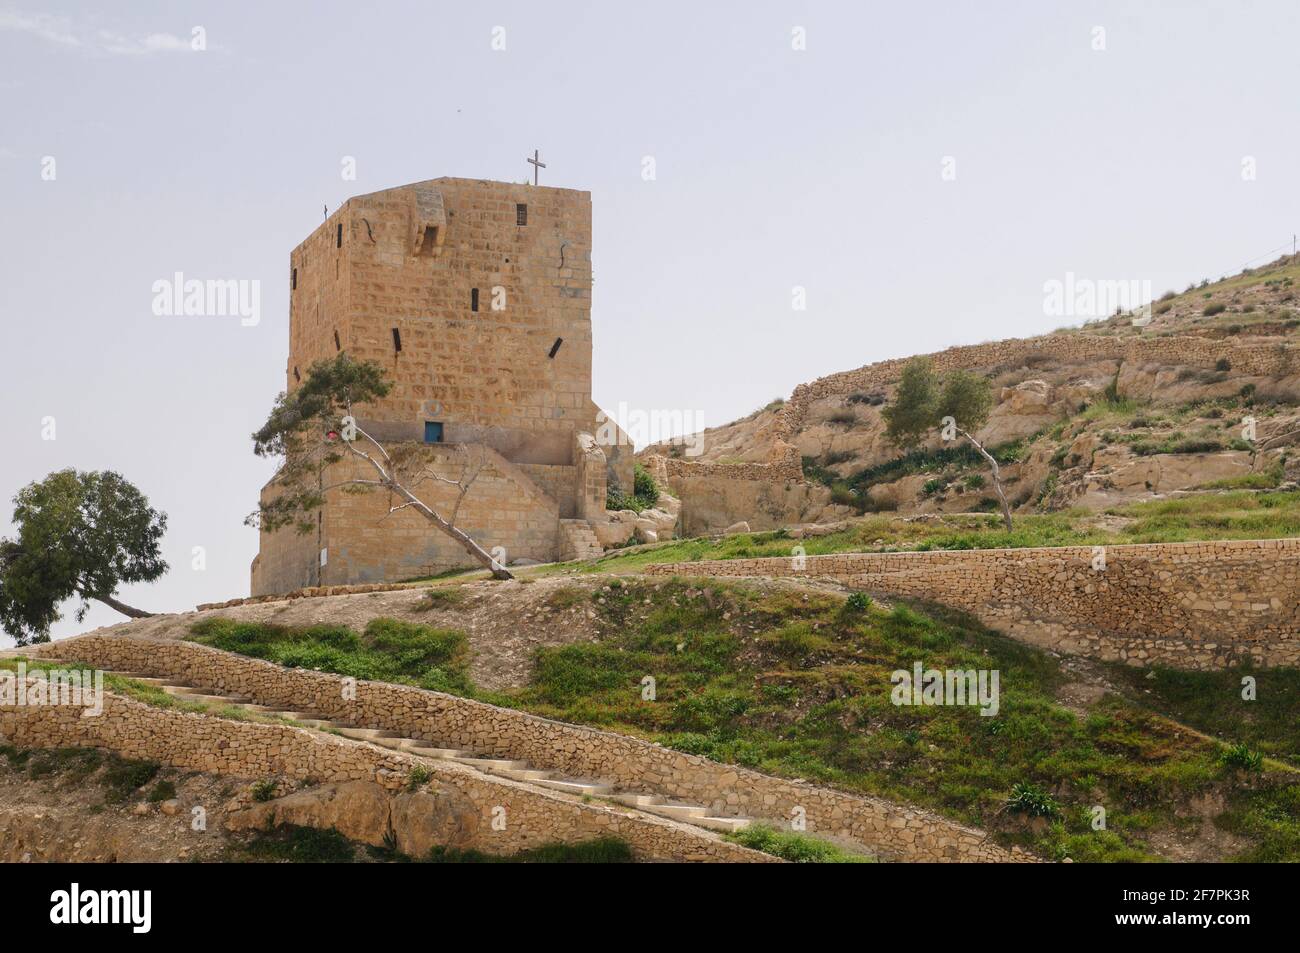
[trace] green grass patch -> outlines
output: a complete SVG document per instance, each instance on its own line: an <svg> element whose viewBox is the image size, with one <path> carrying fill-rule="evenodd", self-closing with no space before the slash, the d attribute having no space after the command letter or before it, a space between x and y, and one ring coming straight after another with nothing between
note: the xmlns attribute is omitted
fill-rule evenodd
<svg viewBox="0 0 1300 953"><path fill-rule="evenodd" d="M209 617L194 624L191 629L192 640L209 646L275 662L290 667L330 672L362 679L401 683L438 691L471 692L472 688L467 675L468 647L465 633L387 618L373 619L360 634L345 626L321 625L303 628L292 628L257 622L242 622L220 617Z"/></svg>
<svg viewBox="0 0 1300 953"><path fill-rule="evenodd" d="M1234 790L1241 774L1220 760L1220 746L1201 740L1133 701L1107 695L1084 720L1054 701L1063 675L1052 657L938 607L864 605L829 595L768 593L750 586L678 579L656 582L623 580L599 605L612 633L598 642L541 649L530 684L491 700L548 717L622 732L725 763L922 805L961 821L994 829L1002 841L1077 860L1152 860L1151 831L1180 824L1179 806L1211 789ZM997 669L1001 675L1001 712L985 718L974 707L902 707L892 704L890 674L917 661L938 669ZM1221 727L1233 721L1232 704L1221 698L1207 702L1206 719ZM1088 810L1098 802L1108 806L1108 830L1093 831ZM644 697L645 677L654 678L654 699Z"/></svg>
<svg viewBox="0 0 1300 953"><path fill-rule="evenodd" d="M472 850L461 850L436 846L424 860L429 863L474 863L478 864L521 863L631 863L634 858L629 844L619 838L600 838L574 844L551 843L511 855L494 855Z"/></svg>
<svg viewBox="0 0 1300 953"><path fill-rule="evenodd" d="M45 779L67 786L95 785L103 789L106 803L122 804L157 776L161 766L157 762L125 759L114 754L87 747L65 747L41 749L24 749L9 745L0 745L0 750L10 769L24 773L33 780ZM172 783L161 780L155 789Z"/></svg>
<svg viewBox="0 0 1300 953"><path fill-rule="evenodd" d="M356 860L357 854L355 845L336 830L287 825L282 825L271 830L255 832L244 842L229 849L224 859L228 861L312 863L347 863Z"/></svg>
<svg viewBox="0 0 1300 953"><path fill-rule="evenodd" d="M768 825L754 824L742 830L726 835L727 839L746 847L776 856L794 863L872 863L874 858L850 852L830 842L792 831L780 831Z"/></svg>
<svg viewBox="0 0 1300 953"><path fill-rule="evenodd" d="M1187 671L1160 666L1142 669L1116 664L1109 667L1112 678L1128 685L1133 692L1143 694L1151 706L1190 726L1229 743L1242 743L1268 757L1300 769L1300 668L1281 668L1257 669L1242 667L1221 671ZM1252 690L1255 698L1246 699Z"/></svg>
<svg viewBox="0 0 1300 953"><path fill-rule="evenodd" d="M1012 531L1007 531L996 515L955 514L928 521L910 521L887 514L877 514L855 521L842 531L795 541L782 531L740 534L716 540L701 538L669 542L624 553L613 553L578 568L587 573L635 571L647 565L720 559L791 556L797 544L808 555L837 553L983 549L1300 537L1300 490L1241 491L1191 496L1176 499L1134 503L1108 509L1105 513L1129 519L1123 529L1100 529L1095 524L1096 514L1082 509L1018 515Z"/></svg>

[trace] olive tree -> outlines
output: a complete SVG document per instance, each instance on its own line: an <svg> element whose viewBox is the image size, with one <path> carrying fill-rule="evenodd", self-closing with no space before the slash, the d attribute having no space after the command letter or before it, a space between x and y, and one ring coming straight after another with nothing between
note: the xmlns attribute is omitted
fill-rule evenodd
<svg viewBox="0 0 1300 953"><path fill-rule="evenodd" d="M342 352L334 358L313 363L301 385L291 393L279 394L265 424L252 435L256 455L283 459L267 497L245 522L270 531L290 526L304 533L316 527L312 517L324 505L327 492L387 492L390 496L389 515L410 508L463 547L468 554L502 580L514 576L470 536L455 525L462 504L489 459L483 444L455 446L460 468L454 479L432 467L423 446L406 442L386 446L358 425L353 408L387 396L392 386L381 366L373 362L355 360ZM416 493L429 480L455 488L454 503L442 514ZM335 466L349 460L360 466L362 476L353 468Z"/></svg>
<svg viewBox="0 0 1300 953"><path fill-rule="evenodd" d="M915 448L937 429L944 441L959 436L967 440L989 464L1006 529L1012 530L1012 516L1003 485L997 460L973 435L987 420L993 403L990 385L986 378L959 369L940 377L936 375L930 362L924 358L916 358L906 364L892 400L882 413L886 426L886 437L897 446L906 449Z"/></svg>
<svg viewBox="0 0 1300 953"><path fill-rule="evenodd" d="M13 516L17 537L0 539L0 626L20 644L48 641L50 627L61 618L59 607L69 599L81 599L75 618L83 620L91 601L98 601L133 619L153 615L116 599L115 592L121 584L158 580L168 568L159 550L166 527L166 515L151 508L144 494L119 474L110 471L83 472L65 468L25 487L16 496Z"/></svg>

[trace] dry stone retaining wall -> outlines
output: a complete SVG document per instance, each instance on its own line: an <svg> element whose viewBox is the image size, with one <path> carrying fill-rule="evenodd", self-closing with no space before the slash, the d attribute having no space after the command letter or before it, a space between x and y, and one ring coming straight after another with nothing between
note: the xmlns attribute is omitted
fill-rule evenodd
<svg viewBox="0 0 1300 953"><path fill-rule="evenodd" d="M970 612L989 626L1041 647L1138 665L1156 662L1189 669L1217 669L1246 658L1261 666L1300 665L1300 539L1106 546L1104 571L1093 567L1099 551L1091 547L821 555L805 557L800 569L790 557L690 562L646 567L649 574L699 576L791 576L830 577L861 589L930 600Z"/></svg>
<svg viewBox="0 0 1300 953"><path fill-rule="evenodd" d="M353 699L345 698L341 676L284 667L187 642L90 635L51 644L49 654L104 668L128 670L174 677L189 684L251 697L262 703L305 709L360 725L385 729L483 755L522 760L569 775L596 778L632 790L665 795L708 806L717 814L785 821L797 807L805 810L809 832L851 838L885 857L914 861L986 861L1035 860L1021 850L1009 851L985 840L986 835L938 816L876 798L858 797L713 762L623 735L589 729L439 693L388 683L357 681Z"/></svg>
<svg viewBox="0 0 1300 953"><path fill-rule="evenodd" d="M450 789L477 809L466 830L458 825L455 846L504 855L552 842L574 843L602 836L623 837L639 856L650 859L716 861L768 861L776 858L740 847L697 828L623 811L604 804L570 801L507 779L487 776L451 761L422 758L295 727L245 722L154 707L106 692L103 713L88 717L82 708L68 705L0 706L0 736L22 747L89 746L107 748L127 758L153 760L182 768L246 778L281 776L318 783L369 781L395 793L407 785L411 770L420 763L429 769L435 789ZM138 662L138 650L154 651L148 644L129 639L104 639L135 651L84 654L113 655L115 664ZM492 829L493 810L504 808L505 830Z"/></svg>

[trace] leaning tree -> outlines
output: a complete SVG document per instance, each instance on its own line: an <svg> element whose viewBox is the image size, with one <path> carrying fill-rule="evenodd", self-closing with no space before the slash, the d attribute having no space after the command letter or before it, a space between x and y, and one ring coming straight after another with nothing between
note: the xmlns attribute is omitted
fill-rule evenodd
<svg viewBox="0 0 1300 953"><path fill-rule="evenodd" d="M1006 529L1012 530L1012 516L1003 485L997 460L972 434L987 421L993 402L989 381L969 372L957 370L938 378L927 358L916 358L905 365L892 401L882 412L886 425L886 438L903 449L914 449L937 429L945 440L957 435L966 439L989 464Z"/></svg>
<svg viewBox="0 0 1300 953"><path fill-rule="evenodd" d="M316 526L311 517L323 506L330 491L352 492L385 491L390 497L389 515L410 508L459 544L498 579L514 578L509 571L456 524L461 506L489 459L483 444L455 446L459 466L454 479L437 469L423 445L407 442L382 443L358 425L353 409L386 396L392 387L382 367L374 362L354 360L345 352L311 365L302 384L291 393L280 393L265 424L252 435L257 456L281 458L281 465L272 481L270 492L245 522L269 531L291 526L304 534ZM427 481L455 488L453 502L441 513L416 493Z"/></svg>
<svg viewBox="0 0 1300 953"><path fill-rule="evenodd" d="M119 474L109 471L87 473L65 468L23 488L14 499L17 537L0 539L0 626L20 644L48 641L50 627L61 618L59 606L73 597L82 600L75 614L78 621L84 619L91 600L100 602L134 619L153 615L121 602L114 595L119 585L159 579L169 568L160 553L160 543L166 528L166 515L151 508L145 495Z"/></svg>

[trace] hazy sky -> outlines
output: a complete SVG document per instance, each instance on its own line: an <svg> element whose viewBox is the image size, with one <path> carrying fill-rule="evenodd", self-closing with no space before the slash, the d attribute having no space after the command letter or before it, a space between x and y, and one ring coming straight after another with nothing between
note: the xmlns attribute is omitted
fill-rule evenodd
<svg viewBox="0 0 1300 953"><path fill-rule="evenodd" d="M603 406L701 411L709 425L727 422L821 374L954 344L1040 333L1073 321L1044 313L1044 283L1071 273L1093 280L1150 280L1155 292L1232 272L1286 243L1300 227L1296 52L1300 47L1300 3L1285 2L617 3L19 3L0 2L0 366L6 410L0 417L0 533L9 533L10 498L23 485L61 467L120 470L169 515L168 577L124 592L127 601L160 611L246 594L257 534L241 525L273 467L252 456L249 437L285 380L288 252L347 196L444 175L520 181L532 173L524 158L541 149L544 183L593 193L595 398ZM260 321L155 316L152 283L180 271L191 278L261 281ZM356 159L356 181L342 179L344 156ZM96 607L86 625L121 620ZM806 289L806 311L792 308L794 287ZM205 548L206 569L192 569L193 547ZM68 617L58 635L82 629Z"/></svg>

